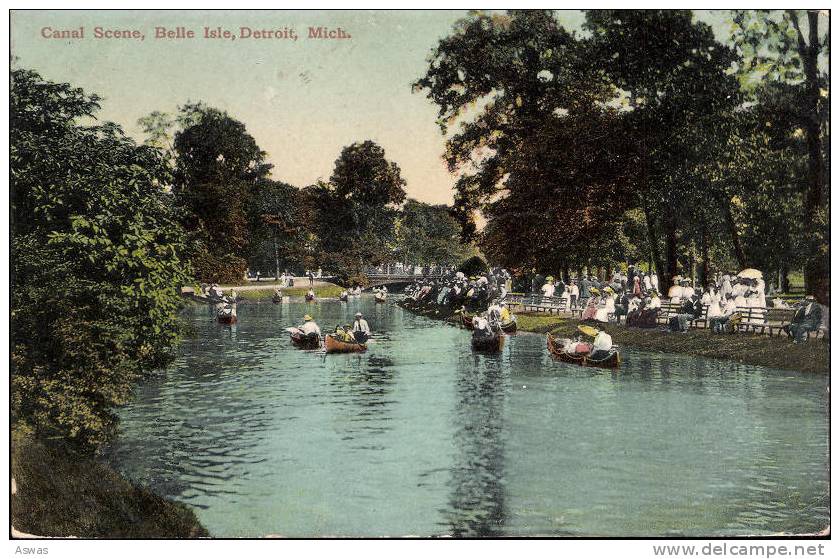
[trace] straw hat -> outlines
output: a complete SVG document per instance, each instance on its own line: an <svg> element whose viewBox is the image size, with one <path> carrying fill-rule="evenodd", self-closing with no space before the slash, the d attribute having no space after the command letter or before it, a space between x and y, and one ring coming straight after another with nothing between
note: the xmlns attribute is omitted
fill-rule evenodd
<svg viewBox="0 0 840 559"><path fill-rule="evenodd" d="M363 316L361 312L357 312L355 315L356 318L359 318Z"/></svg>
<svg viewBox="0 0 840 559"><path fill-rule="evenodd" d="M307 314L303 316L304 321L311 321L314 319L309 315Z"/></svg>

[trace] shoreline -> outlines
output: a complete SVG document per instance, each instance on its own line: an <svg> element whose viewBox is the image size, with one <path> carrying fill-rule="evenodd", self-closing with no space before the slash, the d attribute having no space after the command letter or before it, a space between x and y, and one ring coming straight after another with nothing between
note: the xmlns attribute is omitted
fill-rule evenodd
<svg viewBox="0 0 840 559"><path fill-rule="evenodd" d="M795 344L785 336L772 337L742 332L734 334L713 334L709 329L693 329L686 333L669 332L663 327L646 329L634 328L613 324L601 324L600 328L610 334L616 344L646 351L681 354L707 358L721 359L738 363L815 374L828 374L830 369L830 344L822 340L810 340L802 344ZM550 333L556 336L571 336L577 333L577 325L581 323L578 319L529 313L517 314L519 330L541 334Z"/></svg>
<svg viewBox="0 0 840 559"><path fill-rule="evenodd" d="M730 361L736 363L804 373L828 375L830 370L830 344L828 339L812 339L800 345L785 336L770 336L741 332L734 334L713 334L709 329L692 329L685 333L670 332L663 326L648 329L632 328L611 323L598 325L611 336L616 344L645 351L677 354ZM574 336L581 321L571 317L528 312L515 313L519 331L540 334L550 333L555 336ZM457 323L454 315L436 317L427 312L419 312L407 307L402 307L410 312L451 323Z"/></svg>

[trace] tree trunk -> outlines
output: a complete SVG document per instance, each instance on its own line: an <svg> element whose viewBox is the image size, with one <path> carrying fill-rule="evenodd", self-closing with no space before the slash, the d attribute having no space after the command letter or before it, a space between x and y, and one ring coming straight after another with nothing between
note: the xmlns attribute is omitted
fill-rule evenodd
<svg viewBox="0 0 840 559"><path fill-rule="evenodd" d="M671 216L662 221L665 229L665 264L662 281L666 289L670 288L673 279L677 274L677 250L676 227Z"/></svg>
<svg viewBox="0 0 840 559"><path fill-rule="evenodd" d="M701 286L704 287L710 283L709 276L710 272L709 259L708 234L705 222L702 229L701 242L701 257L702 263L700 273Z"/></svg>
<svg viewBox="0 0 840 559"><path fill-rule="evenodd" d="M737 230L737 227L728 202L724 201L721 205L724 211L725 223L728 232L731 238L735 257L741 269L748 267L747 259L740 241Z"/></svg>
<svg viewBox="0 0 840 559"><path fill-rule="evenodd" d="M275 281L278 281L280 277L279 254L277 243L276 233L272 236L274 254L275 268Z"/></svg>
<svg viewBox="0 0 840 559"><path fill-rule="evenodd" d="M651 265L655 265L655 272L661 277L664 269L659 251L658 240L656 235L652 216L648 206L646 200L642 200L642 205L645 218L648 236L649 258ZM654 271L653 267L649 268L649 273Z"/></svg>

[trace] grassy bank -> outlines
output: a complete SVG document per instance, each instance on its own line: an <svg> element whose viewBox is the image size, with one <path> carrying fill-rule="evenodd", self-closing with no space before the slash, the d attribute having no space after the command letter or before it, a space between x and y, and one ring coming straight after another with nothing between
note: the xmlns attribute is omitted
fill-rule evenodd
<svg viewBox="0 0 840 559"><path fill-rule="evenodd" d="M209 536L190 509L183 505L169 501L141 487L134 485L110 468L90 458L76 458L59 447L49 447L35 439L25 430L15 429L12 434L11 474L15 482L16 493L11 497L12 523L15 529L28 534L56 537L105 538L191 538Z"/></svg>
<svg viewBox="0 0 840 559"><path fill-rule="evenodd" d="M714 335L707 329L690 330L686 333L671 333L660 328L650 329L629 328L609 323L601 327L612 336L614 343L643 350L693 355L703 357L725 359L742 363L802 372L827 374L829 370L829 344L822 340L811 340L803 344L795 344L786 337L772 337L744 333ZM517 312L519 330L541 333L550 332L557 336L570 336L576 334L577 319Z"/></svg>
<svg viewBox="0 0 840 559"><path fill-rule="evenodd" d="M253 289L238 291L239 296L246 300L258 300L271 299L274 292L274 287L270 287L266 289ZM331 283L313 288L317 298L338 298L344 288ZM302 287L281 288L283 295L293 297L303 297L309 290L309 286Z"/></svg>

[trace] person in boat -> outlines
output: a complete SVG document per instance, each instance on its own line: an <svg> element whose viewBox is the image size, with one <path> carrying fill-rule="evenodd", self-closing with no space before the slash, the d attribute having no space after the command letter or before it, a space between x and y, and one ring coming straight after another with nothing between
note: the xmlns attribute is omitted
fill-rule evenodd
<svg viewBox="0 0 840 559"><path fill-rule="evenodd" d="M342 299L346 299L349 295L347 290L345 288L340 294L340 298Z"/></svg>
<svg viewBox="0 0 840 559"><path fill-rule="evenodd" d="M490 306L488 307L487 312L488 319L492 322L497 322L501 320L501 308L497 300L493 300Z"/></svg>
<svg viewBox="0 0 840 559"><path fill-rule="evenodd" d="M320 337L321 333L320 327L318 325L310 315L307 314L303 316L304 323L300 326L298 328L305 337L311 334L315 334Z"/></svg>
<svg viewBox="0 0 840 559"><path fill-rule="evenodd" d="M598 360L603 359L609 356L613 348L613 344L611 336L602 330L599 330L594 339L591 352L589 357L594 360Z"/></svg>
<svg viewBox="0 0 840 559"><path fill-rule="evenodd" d="M341 341L347 343L354 343L355 340L351 331L351 326L348 324L343 326L337 325L336 326L332 335L336 340Z"/></svg>
<svg viewBox="0 0 840 559"><path fill-rule="evenodd" d="M473 319L473 326L474 336L493 337L496 333L493 328L492 323L482 316L477 315Z"/></svg>
<svg viewBox="0 0 840 559"><path fill-rule="evenodd" d="M310 288L307 293L307 297L311 299L313 299L315 298L315 294L314 290Z"/></svg>
<svg viewBox="0 0 840 559"><path fill-rule="evenodd" d="M278 287L276 287L273 292L273 297L276 299L282 299L282 292L280 288Z"/></svg>
<svg viewBox="0 0 840 559"><path fill-rule="evenodd" d="M371 332L368 322L363 317L362 313L357 312L354 317L355 319L352 328L352 333L355 340L359 343L365 343L370 336Z"/></svg>
<svg viewBox="0 0 840 559"><path fill-rule="evenodd" d="M509 309L507 303L503 302L500 305L500 320L502 324L506 324L512 321L514 318Z"/></svg>

